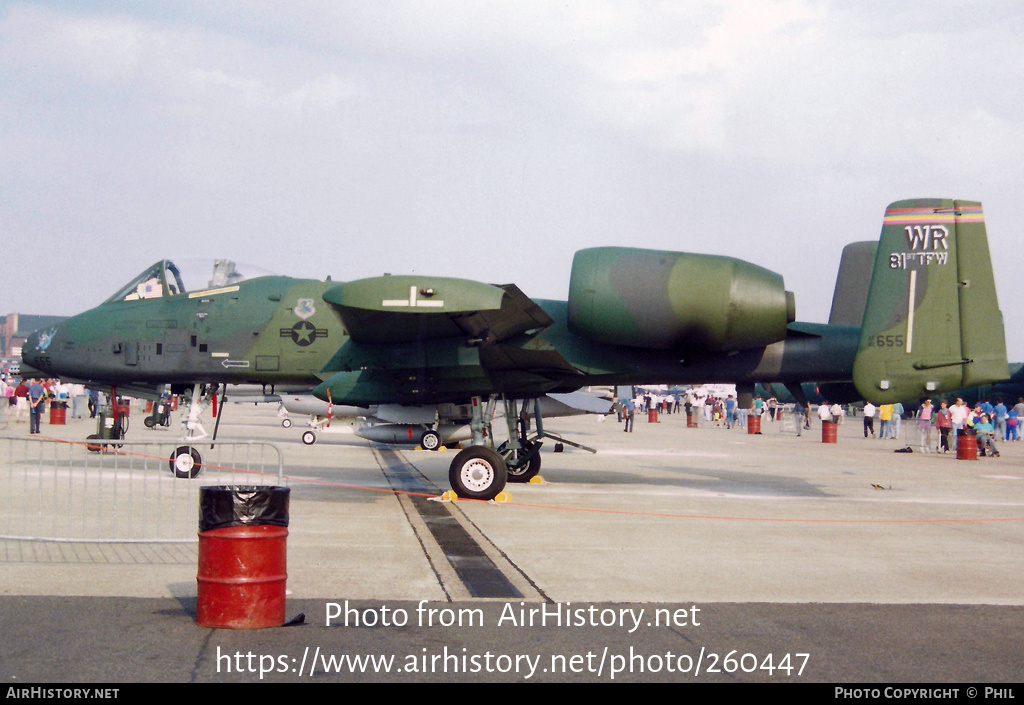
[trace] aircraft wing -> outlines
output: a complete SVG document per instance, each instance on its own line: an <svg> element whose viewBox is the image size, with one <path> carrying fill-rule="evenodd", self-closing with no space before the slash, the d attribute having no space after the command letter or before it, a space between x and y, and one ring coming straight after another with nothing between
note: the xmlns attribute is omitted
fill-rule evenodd
<svg viewBox="0 0 1024 705"><path fill-rule="evenodd" d="M338 285L323 294L323 299L337 310L352 340L357 343L390 344L450 337L462 337L478 345L498 342L532 331L545 329L554 322L541 308L514 285L496 286L468 280L431 277L399 276L385 276L359 280Z"/></svg>
<svg viewBox="0 0 1024 705"><path fill-rule="evenodd" d="M329 389L333 402L363 405L387 403L413 404L434 403L488 393L498 389L526 394L542 394L582 374L554 347L535 335L554 324L552 317L514 285L497 286L468 280L417 276L383 276L340 284L323 293L323 299L338 312L350 337L320 374L326 381L313 392L320 398L326 398Z"/></svg>

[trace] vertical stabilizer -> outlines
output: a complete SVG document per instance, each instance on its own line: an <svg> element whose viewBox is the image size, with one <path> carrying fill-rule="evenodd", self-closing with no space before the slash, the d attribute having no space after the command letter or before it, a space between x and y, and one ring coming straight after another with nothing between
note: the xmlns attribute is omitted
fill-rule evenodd
<svg viewBox="0 0 1024 705"><path fill-rule="evenodd" d="M850 243L843 249L835 286L828 324L858 327L862 325L863 317L878 245L876 241Z"/></svg>
<svg viewBox="0 0 1024 705"><path fill-rule="evenodd" d="M917 199L892 203L886 211L867 300L853 376L859 394L877 403L913 400L931 394L1000 381L1009 377L1001 313L998 306L981 203L938 199Z"/></svg>

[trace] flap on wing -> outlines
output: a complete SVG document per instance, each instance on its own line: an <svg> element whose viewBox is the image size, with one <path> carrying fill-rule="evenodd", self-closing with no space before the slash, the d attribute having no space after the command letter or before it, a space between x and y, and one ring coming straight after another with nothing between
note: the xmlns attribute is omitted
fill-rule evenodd
<svg viewBox="0 0 1024 705"><path fill-rule="evenodd" d="M498 311L478 311L462 320L467 332L485 342L493 342L505 340L524 333L549 327L554 321L543 309L521 291L516 285L510 284L497 287L504 291L501 307Z"/></svg>
<svg viewBox="0 0 1024 705"><path fill-rule="evenodd" d="M481 343L498 341L534 329L543 329L553 322L534 302L513 285L499 287L474 281L449 278L406 276L383 276L343 283L323 293L323 299L338 311L352 340L361 343L396 343L456 336L475 338Z"/></svg>

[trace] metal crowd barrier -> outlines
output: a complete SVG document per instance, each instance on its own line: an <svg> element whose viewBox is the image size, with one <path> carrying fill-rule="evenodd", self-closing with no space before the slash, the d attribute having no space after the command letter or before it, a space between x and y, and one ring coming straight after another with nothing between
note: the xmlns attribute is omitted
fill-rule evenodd
<svg viewBox="0 0 1024 705"><path fill-rule="evenodd" d="M283 485L283 459L280 449L272 443L241 441L200 441L189 444L201 454L202 468L194 478L177 477L170 461L173 450L187 443L178 441L94 441L76 443L21 436L0 436L0 539L28 541L86 543L196 543L199 487L206 485Z"/></svg>

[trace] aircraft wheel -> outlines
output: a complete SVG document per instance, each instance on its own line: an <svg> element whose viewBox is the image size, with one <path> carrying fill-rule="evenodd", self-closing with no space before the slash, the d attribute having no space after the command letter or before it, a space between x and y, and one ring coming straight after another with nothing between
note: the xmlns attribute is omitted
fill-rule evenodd
<svg viewBox="0 0 1024 705"><path fill-rule="evenodd" d="M309 445L313 445L316 441L316 435L313 431L309 430L302 433L301 439L304 444Z"/></svg>
<svg viewBox="0 0 1024 705"><path fill-rule="evenodd" d="M282 420L282 426L285 428L289 428L292 426L292 422L290 418L286 418Z"/></svg>
<svg viewBox="0 0 1024 705"><path fill-rule="evenodd" d="M502 456L507 466L508 482L515 483L526 483L539 473L541 465L541 457L539 453L534 454L528 461L523 461L517 462L511 457L512 452L505 452L508 443L503 443L499 446L498 451ZM520 451L523 455L529 453L534 447L534 443L530 443Z"/></svg>
<svg viewBox="0 0 1024 705"><path fill-rule="evenodd" d="M97 434L89 434L86 439L86 448L91 452L100 452L102 449L102 444L94 443L89 443L92 441L99 440L100 436Z"/></svg>
<svg viewBox="0 0 1024 705"><path fill-rule="evenodd" d="M169 459L170 468L175 477L185 479L190 479L196 477L202 469L202 461L200 453L194 448L190 446L179 446L171 455Z"/></svg>
<svg viewBox="0 0 1024 705"><path fill-rule="evenodd" d="M420 442L420 446L425 450L434 451L438 450L442 446L439 434L432 430L427 430L423 435Z"/></svg>
<svg viewBox="0 0 1024 705"><path fill-rule="evenodd" d="M523 465L517 467L511 466L508 467L508 481L515 483L525 483L538 474L541 466L541 459L539 455L536 455Z"/></svg>
<svg viewBox="0 0 1024 705"><path fill-rule="evenodd" d="M497 496L505 487L507 479L507 471L504 460L494 451L483 446L471 446L458 453L451 463L449 474L450 484L458 496L469 499L490 500Z"/></svg>

